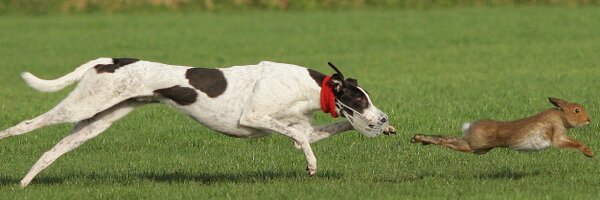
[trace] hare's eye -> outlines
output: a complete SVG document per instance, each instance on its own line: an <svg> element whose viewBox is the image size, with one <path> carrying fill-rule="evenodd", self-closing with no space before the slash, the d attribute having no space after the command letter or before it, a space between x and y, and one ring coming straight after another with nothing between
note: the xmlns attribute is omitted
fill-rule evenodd
<svg viewBox="0 0 600 200"><path fill-rule="evenodd" d="M581 111L579 109L575 109L575 113L579 113Z"/></svg>

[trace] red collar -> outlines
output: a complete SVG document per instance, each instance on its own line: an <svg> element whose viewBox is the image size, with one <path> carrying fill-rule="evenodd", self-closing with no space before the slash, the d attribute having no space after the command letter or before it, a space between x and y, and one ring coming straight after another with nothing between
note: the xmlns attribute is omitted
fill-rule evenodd
<svg viewBox="0 0 600 200"><path fill-rule="evenodd" d="M320 97L320 103L322 111L326 113L331 113L331 117L337 118L337 114L335 110L336 109L335 104L335 95L333 94L333 90L328 83L331 77L332 76L326 76L323 81L321 86Z"/></svg>

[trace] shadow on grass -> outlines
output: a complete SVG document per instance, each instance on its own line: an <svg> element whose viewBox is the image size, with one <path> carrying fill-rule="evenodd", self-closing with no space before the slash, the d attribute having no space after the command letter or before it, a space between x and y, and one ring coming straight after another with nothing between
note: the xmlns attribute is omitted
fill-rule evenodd
<svg viewBox="0 0 600 200"><path fill-rule="evenodd" d="M300 171L277 172L267 171L257 171L255 172L227 173L182 173L178 172L162 174L154 172L144 173L139 175L140 178L147 179L158 182L178 183L189 182L196 182L209 185L211 184L227 182L234 183L249 183L266 182L276 180L299 180L311 178L322 179L340 179L342 175L335 172L329 172L319 173L314 177L308 177L307 174Z"/></svg>
<svg viewBox="0 0 600 200"><path fill-rule="evenodd" d="M375 179L376 182L389 183L395 184L400 183L412 182L417 181L430 177L435 177L435 175L431 173L423 173L421 174L406 174L408 175L390 177Z"/></svg>
<svg viewBox="0 0 600 200"><path fill-rule="evenodd" d="M451 174L437 173L427 172L416 174L406 174L399 176L376 179L376 182L393 183L402 183L418 181L425 179L431 178L436 179L481 179L502 180L500 179L509 180L519 180L524 178L537 176L540 175L540 171L530 172L514 171L510 169L502 169L497 171L487 172L482 174L476 175L455 174Z"/></svg>
<svg viewBox="0 0 600 200"><path fill-rule="evenodd" d="M21 180L13 177L1 176L0 177L0 186L4 186L14 184L18 184L20 181Z"/></svg>
<svg viewBox="0 0 600 200"><path fill-rule="evenodd" d="M135 179L150 180L155 182L176 183L195 182L207 185L222 183L254 183L274 181L279 180L294 181L298 181L314 179L324 179L328 180L341 179L344 175L337 172L327 171L318 173L316 177L308 177L305 172L299 171L273 172L272 171L256 171L252 172L228 173L208 173L174 172L167 173L155 172L146 172L135 174L98 174L94 173L78 174L67 174L58 177L54 176L45 176L37 177L33 180L32 185L56 185L64 183L66 180L77 179L89 180L91 182L114 182L129 183ZM479 175L471 176L471 178L482 179L495 179L518 180L529 177L538 176L541 172L526 172L514 171L510 169L504 169L499 171L487 172ZM430 173L423 173L392 177L388 177L376 179L375 182L394 183L402 183L418 181L423 179L432 178L442 178L440 174ZM20 183L20 177L0 176L0 186L17 185ZM451 176L445 178L453 178Z"/></svg>
<svg viewBox="0 0 600 200"><path fill-rule="evenodd" d="M492 172L482 174L476 177L480 179L500 179L519 180L528 177L537 176L541 173L537 171L535 172L522 172L514 171L510 169L503 169L503 170Z"/></svg>
<svg viewBox="0 0 600 200"><path fill-rule="evenodd" d="M32 184L36 184L53 185L62 183L64 180L63 178L51 177L41 177L34 179L34 180ZM0 177L0 186L15 185L19 185L22 177L18 178L13 177L1 176Z"/></svg>
<svg viewBox="0 0 600 200"><path fill-rule="evenodd" d="M163 173L159 172L146 172L134 174L99 174L91 172L89 173L65 174L60 176L40 176L35 178L30 185L58 185L69 181L78 179L82 182L109 182L126 184L138 180L150 180L156 182L178 183L195 182L208 185L218 183L222 183L226 182L233 183L249 183L266 182L276 180L288 180L300 181L304 179L340 179L343 175L337 172L327 171L318 173L315 177L309 177L302 171L275 172L269 171L254 171L256 172L224 173L204 173L182 172ZM22 177L18 177L0 176L0 186L18 185Z"/></svg>

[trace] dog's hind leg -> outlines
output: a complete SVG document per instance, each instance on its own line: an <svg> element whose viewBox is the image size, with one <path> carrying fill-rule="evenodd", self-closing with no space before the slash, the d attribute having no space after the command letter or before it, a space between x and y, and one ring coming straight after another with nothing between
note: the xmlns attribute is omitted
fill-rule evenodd
<svg viewBox="0 0 600 200"><path fill-rule="evenodd" d="M123 117L138 107L145 103L130 101L125 101L98 114L91 118L78 122L68 136L64 138L50 150L44 153L38 161L33 166L21 182L21 186L23 187L27 186L36 175L51 164L58 158L64 154L76 148L88 140L93 138L100 134L112 125L113 122Z"/></svg>
<svg viewBox="0 0 600 200"><path fill-rule="evenodd" d="M42 127L65 122L75 122L89 118L95 114L125 99L118 100L105 107L97 107L100 109L89 113L83 112L100 104L104 104L110 101L104 101L93 98L89 95L96 92L92 91L98 89L94 87L82 87L81 84L73 91L60 103L54 108L44 114L30 120L26 120L12 127L0 132L0 139L29 132ZM79 80L81 80L89 69L99 64L107 64L112 63L112 59L108 58L99 58L82 65L72 72L56 80L42 80L27 72L23 73L22 75L26 82L32 87L40 91L47 92L51 92L59 90ZM90 100L97 103L89 104ZM85 116L80 116L82 114Z"/></svg>
<svg viewBox="0 0 600 200"><path fill-rule="evenodd" d="M96 113L102 112L98 109L96 112L82 113L74 110L78 108L68 107L62 103L57 106L51 110L41 115L30 120L25 120L14 126L0 132L0 140L7 137L14 136L24 134L37 129L48 126L62 123L75 122L83 120L92 117ZM81 108L81 110L89 109L93 109L94 105L91 105L86 108Z"/></svg>
<svg viewBox="0 0 600 200"><path fill-rule="evenodd" d="M42 115L33 119L24 121L14 126L4 130L0 132L0 139L6 138L6 137L18 135L23 134L42 127L47 125L46 118L47 120L48 115Z"/></svg>
<svg viewBox="0 0 600 200"><path fill-rule="evenodd" d="M119 103L136 96L143 96L145 95L132 94L129 93L106 89L98 91L98 80L91 80L92 84L87 83L83 80L67 97L51 110L33 119L24 121L12 127L0 132L0 139L12 136L20 135L43 127L63 123L73 123L88 119L101 112ZM110 82L110 79L104 82ZM131 94L127 96L126 97L125 94Z"/></svg>
<svg viewBox="0 0 600 200"><path fill-rule="evenodd" d="M59 105L47 112L39 116L32 119L23 121L16 125L0 132L0 139L3 139L7 137L19 135L27 133L40 128L61 123L63 123L82 120L87 118L82 118L76 119L77 115L71 115L69 111L63 105L59 104ZM94 115L93 114L87 117L88 118Z"/></svg>

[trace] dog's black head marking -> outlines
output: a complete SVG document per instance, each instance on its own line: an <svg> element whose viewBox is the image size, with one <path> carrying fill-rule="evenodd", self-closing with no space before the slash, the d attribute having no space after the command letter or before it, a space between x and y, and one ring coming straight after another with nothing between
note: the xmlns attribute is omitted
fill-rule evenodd
<svg viewBox="0 0 600 200"><path fill-rule="evenodd" d="M161 96L172 100L178 104L183 106L188 105L195 103L198 95L196 91L194 89L185 87L182 87L178 85L172 87L155 90L154 93L155 93Z"/></svg>
<svg viewBox="0 0 600 200"><path fill-rule="evenodd" d="M370 107L371 103L369 99L368 94L365 90L359 87L355 79L350 78L343 80L344 84L338 92L334 90L334 94L339 101L356 111L364 115L364 111ZM354 111L348 110L345 111L352 115ZM330 81L330 84L336 84L335 81Z"/></svg>
<svg viewBox="0 0 600 200"><path fill-rule="evenodd" d="M189 84L195 88L207 94L210 98L214 98L224 93L227 87L227 81L222 71L218 69L198 68L189 68L186 73L186 77L189 81Z"/></svg>
<svg viewBox="0 0 600 200"><path fill-rule="evenodd" d="M358 85L358 81L354 78L350 78L344 79L344 77L340 70L331 63L327 63L337 72L332 75L328 83L333 90L336 99L354 110L363 114L365 110L369 108L371 105L370 99L367 92ZM352 115L354 111L348 110L345 111L351 115Z"/></svg>
<svg viewBox="0 0 600 200"><path fill-rule="evenodd" d="M365 110L369 108L371 104L368 94L365 90L359 87L357 79L351 78L347 78L346 80L340 70L331 63L328 63L330 67L334 69L336 73L332 75L327 84L332 88L336 99L353 109L363 114ZM321 87L326 76L319 72L311 69L307 69L310 77L312 78L319 87ZM348 110L346 112L352 115L354 111Z"/></svg>
<svg viewBox="0 0 600 200"><path fill-rule="evenodd" d="M113 58L113 64L100 64L93 67L96 69L97 74L104 73L113 73L118 69L122 67L136 62L140 60L139 59L131 58Z"/></svg>

